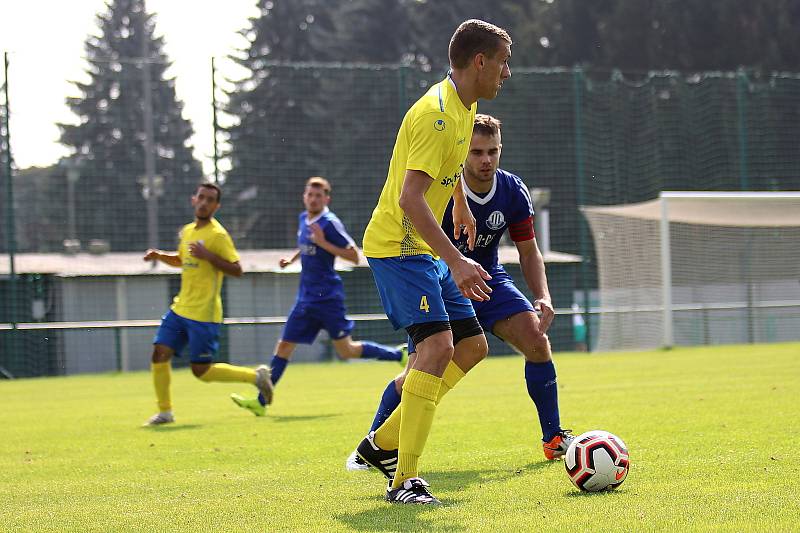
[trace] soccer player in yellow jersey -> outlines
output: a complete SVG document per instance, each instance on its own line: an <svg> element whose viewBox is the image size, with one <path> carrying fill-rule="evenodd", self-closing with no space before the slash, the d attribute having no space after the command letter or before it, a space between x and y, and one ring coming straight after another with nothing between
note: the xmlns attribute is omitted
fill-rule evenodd
<svg viewBox="0 0 800 533"><path fill-rule="evenodd" d="M469 148L478 98L493 99L510 74L511 39L505 30L481 20L467 20L457 28L449 44L450 74L432 87L407 111L396 138L386 182L365 233L363 250L371 267L386 314L396 329L405 328L417 348L417 357L403 384L401 406L375 431L368 434L357 448L360 457L392 479L386 493L387 501L398 503L439 504L418 472L418 461L423 451L439 400L475 365L487 355L487 341L469 300L488 301L491 290L485 281L491 278L479 264L460 253L440 227L449 199L453 199L454 238L466 232L470 250L475 246L475 225L460 178Z"/></svg>
<svg viewBox="0 0 800 533"><path fill-rule="evenodd" d="M145 261L160 261L171 266L181 268L181 288L170 309L164 316L154 340L151 368L159 412L146 421L146 427L174 422L170 389L172 356L180 353L188 343L192 372L199 379L206 382L245 382L254 384L269 402L273 396L269 368L262 365L255 370L223 363L212 363L217 351L222 314L221 290L224 275L239 277L243 274L238 254L227 231L213 216L220 206L221 190L216 184L204 183L199 185L191 200L196 219L182 228L177 253L149 249L144 256Z"/></svg>

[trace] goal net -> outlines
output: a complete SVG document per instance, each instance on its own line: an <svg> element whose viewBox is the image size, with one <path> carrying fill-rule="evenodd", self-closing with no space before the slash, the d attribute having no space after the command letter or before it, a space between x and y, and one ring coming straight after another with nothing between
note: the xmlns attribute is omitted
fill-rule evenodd
<svg viewBox="0 0 800 533"><path fill-rule="evenodd" d="M595 346L597 350L619 350L691 345L788 341L800 339L800 193L702 192L662 192L657 199L637 204L581 207L591 229L596 248L599 286L599 329Z"/></svg>

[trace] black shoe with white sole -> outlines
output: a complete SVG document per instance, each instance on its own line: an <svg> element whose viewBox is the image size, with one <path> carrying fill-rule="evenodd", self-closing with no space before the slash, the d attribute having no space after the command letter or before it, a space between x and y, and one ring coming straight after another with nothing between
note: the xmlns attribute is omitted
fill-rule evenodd
<svg viewBox="0 0 800 533"><path fill-rule="evenodd" d="M398 450L384 450L377 446L374 441L374 432L371 431L362 441L358 446L356 451L358 455L364 462L377 469L389 479L393 478L397 467L398 455Z"/></svg>
<svg viewBox="0 0 800 533"><path fill-rule="evenodd" d="M392 488L390 482L386 494L386 501L392 503L437 505L442 503L430 493L428 489L429 485L426 481L418 477L405 480L399 488Z"/></svg>

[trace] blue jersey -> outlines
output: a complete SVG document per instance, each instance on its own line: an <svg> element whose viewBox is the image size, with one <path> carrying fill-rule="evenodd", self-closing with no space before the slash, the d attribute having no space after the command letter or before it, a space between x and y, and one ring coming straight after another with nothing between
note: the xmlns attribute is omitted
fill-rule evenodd
<svg viewBox="0 0 800 533"><path fill-rule="evenodd" d="M467 246L467 237L464 233L458 241L453 240L452 198L448 204L441 227L461 253L481 264L488 273L494 277L507 275L498 260L498 249L502 235L509 226L524 221L533 216L533 208L528 189L518 176L499 169L495 173L494 183L490 191L482 196L470 190L465 180L463 182L467 195L469 207L476 220L476 240L474 250L470 251Z"/></svg>
<svg viewBox="0 0 800 533"><path fill-rule="evenodd" d="M312 302L336 299L343 300L344 296L342 280L334 268L335 256L315 244L311 239L311 233L309 226L315 223L323 230L326 240L337 247L345 248L349 246L355 246L353 239L348 235L342 223L334 213L325 208L323 212L309 220L306 212L300 213L297 237L297 245L300 253L302 268L297 298L297 302Z"/></svg>

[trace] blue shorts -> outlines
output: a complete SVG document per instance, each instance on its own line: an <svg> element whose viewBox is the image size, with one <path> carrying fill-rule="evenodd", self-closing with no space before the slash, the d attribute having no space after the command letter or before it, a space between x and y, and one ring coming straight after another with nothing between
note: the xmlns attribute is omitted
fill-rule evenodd
<svg viewBox="0 0 800 533"><path fill-rule="evenodd" d="M535 312L532 304L517 288L508 274L495 277L486 283L493 289L490 300L485 302L471 301L479 321L485 332L491 332L494 326L498 321L506 319L516 314L527 311ZM407 340L409 353L415 353L415 348L412 340L409 336Z"/></svg>
<svg viewBox="0 0 800 533"><path fill-rule="evenodd" d="M385 312L395 329L405 328L412 325L430 322L460 320L476 316L469 299L463 296L455 283L447 266L441 259L435 260L429 255L414 255L416 256L381 258L367 258L371 268Z"/></svg>
<svg viewBox="0 0 800 533"><path fill-rule="evenodd" d="M498 322L519 313L529 311L534 313L534 308L530 301L521 293L508 274L501 274L486 283L493 289L489 301L482 302L472 301L478 320L485 331L492 332L494 325Z"/></svg>
<svg viewBox="0 0 800 533"><path fill-rule="evenodd" d="M211 363L219 348L220 323L200 322L185 318L170 310L162 317L162 321L152 343L165 345L173 349L176 355L180 356L183 349L188 343L190 362L204 364Z"/></svg>
<svg viewBox="0 0 800 533"><path fill-rule="evenodd" d="M336 340L349 336L354 327L354 322L346 317L346 310L343 301L337 299L318 302L296 302L291 311L283 330L281 339L288 342L300 344L312 344L316 338L320 330L324 328L328 333L331 339Z"/></svg>

